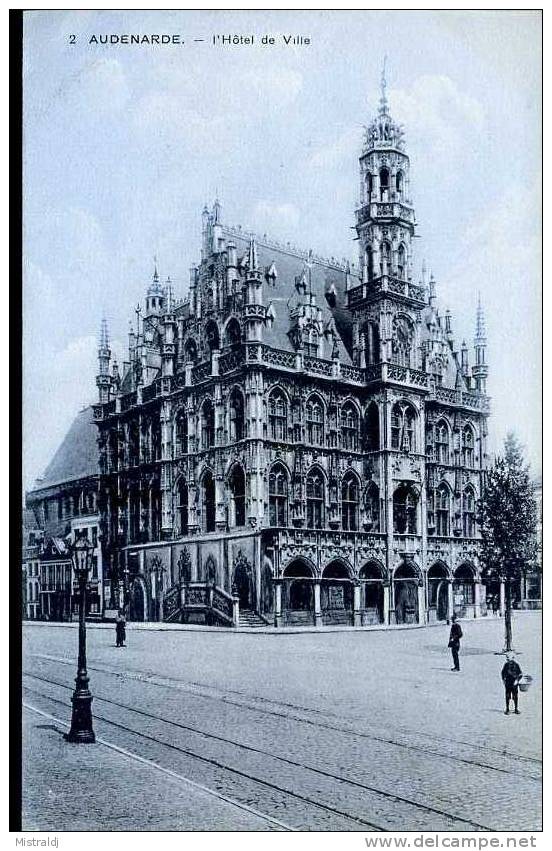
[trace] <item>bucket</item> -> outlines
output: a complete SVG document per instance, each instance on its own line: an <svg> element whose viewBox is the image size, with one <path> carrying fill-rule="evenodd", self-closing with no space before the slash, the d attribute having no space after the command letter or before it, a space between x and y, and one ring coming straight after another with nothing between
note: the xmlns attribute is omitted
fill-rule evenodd
<svg viewBox="0 0 552 851"><path fill-rule="evenodd" d="M533 679L532 676L526 674L521 677L519 683L519 690L523 692L527 692L531 685Z"/></svg>

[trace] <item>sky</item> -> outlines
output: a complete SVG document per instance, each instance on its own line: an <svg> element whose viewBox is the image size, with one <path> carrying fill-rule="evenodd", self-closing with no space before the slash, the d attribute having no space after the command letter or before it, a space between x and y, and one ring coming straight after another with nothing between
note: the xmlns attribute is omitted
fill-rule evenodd
<svg viewBox="0 0 552 851"><path fill-rule="evenodd" d="M485 311L488 339L491 452L499 451L508 430L517 433L535 474L541 471L541 46L539 12L524 11L389 12L69 11L24 12L23 455L23 488L29 488L44 471L78 411L96 400L97 344L101 317L107 317L114 354L123 361L135 305L144 298L156 257L162 279L170 274L176 297L186 296L189 268L200 260L202 207L219 196L223 221L330 256L358 261L352 228L358 197L358 162L364 129L377 111L383 58L387 56L387 94L391 115L404 126L411 189L418 225L414 248L415 280L424 261L435 277L440 308L451 308L457 348L465 338L472 351L478 293ZM92 35L177 34L183 45L90 44ZM254 45L213 45L215 35L255 36ZM283 35L310 39L310 44L284 45ZM273 36L276 45L262 45L262 36Z"/></svg>

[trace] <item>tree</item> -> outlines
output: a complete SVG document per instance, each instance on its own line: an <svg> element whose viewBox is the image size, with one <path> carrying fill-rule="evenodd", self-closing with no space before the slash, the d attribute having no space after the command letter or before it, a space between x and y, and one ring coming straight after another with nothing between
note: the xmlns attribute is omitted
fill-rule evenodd
<svg viewBox="0 0 552 851"><path fill-rule="evenodd" d="M504 454L497 457L493 466L487 473L484 491L479 504L479 522L481 526L482 542L481 562L486 570L495 571L505 584L506 598L505 621L505 651L511 650L512 638L511 613L512 603L512 583L519 580L534 563L537 555L536 532L537 510L528 468L523 455L523 449L514 435L509 432L504 445Z"/></svg>

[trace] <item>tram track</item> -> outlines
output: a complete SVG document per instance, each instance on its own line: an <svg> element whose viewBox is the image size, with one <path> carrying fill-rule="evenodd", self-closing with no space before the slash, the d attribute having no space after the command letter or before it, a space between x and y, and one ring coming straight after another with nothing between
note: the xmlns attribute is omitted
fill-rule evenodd
<svg viewBox="0 0 552 851"><path fill-rule="evenodd" d="M102 714L94 713L95 719L132 736L213 767L234 777L283 796L283 805L288 798L307 806L344 820L358 827L349 829L365 829L383 831L396 829L396 824L385 824L355 814L269 780L236 767L220 758L206 755L174 741L175 730L180 730L221 745L252 753L266 761L270 761L307 774L324 778L352 793L373 796L390 804L403 808L402 818L408 823L408 811L415 811L418 817L422 813L433 819L433 825L436 816L444 820L442 829L463 830L493 830L493 827L417 801L360 782L290 758L282 756L212 733L130 706L95 693L95 700L140 717L172 728L173 741L167 741ZM70 703L24 684L25 689L32 694L70 710ZM72 691L71 687L24 672L24 676L29 676L47 683L52 686Z"/></svg>
<svg viewBox="0 0 552 851"><path fill-rule="evenodd" d="M318 716L332 714L315 709L231 689L224 689L196 682L173 679L140 672L127 671L123 672L88 664L89 670L116 677L144 682L161 687L182 691L202 698L240 707L264 714L295 721L309 726L343 734L441 758L453 762L485 769L507 775L512 775L542 783L542 774L537 773L543 762L535 757L517 754L489 746L477 745L452 738L444 738L405 729L400 731L405 737L409 735L427 739L429 743L417 744L401 741L396 737L371 733L323 720ZM473 752L478 758L454 754L429 745L437 739L448 745L458 745ZM67 665L74 664L69 660L44 654L31 654L38 658ZM512 762L515 768L493 764L492 757ZM298 713L304 713L315 717L306 717Z"/></svg>

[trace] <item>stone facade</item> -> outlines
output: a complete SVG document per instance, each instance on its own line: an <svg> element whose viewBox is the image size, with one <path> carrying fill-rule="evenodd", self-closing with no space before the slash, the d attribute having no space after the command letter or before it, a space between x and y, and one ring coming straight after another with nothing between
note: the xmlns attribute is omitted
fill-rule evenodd
<svg viewBox="0 0 552 851"><path fill-rule="evenodd" d="M469 366L467 345L455 346L450 314L439 314L434 278L412 281L412 241L416 225L409 189L409 162L401 131L390 116L384 91L377 116L368 128L360 158L360 202L356 214L359 266L320 257L223 225L220 203L204 210L201 263L191 270L188 299L174 301L170 279L161 285L157 269L129 340L128 360L121 369L112 362L106 324L102 325L98 378L99 402L95 407L100 463L99 508L103 561L110 573L113 605L126 604L131 618L190 620L238 624L238 611L264 624L390 624L445 619L454 610L467 617L486 613L475 512L487 461L486 341L482 309L477 316L474 365Z"/></svg>

